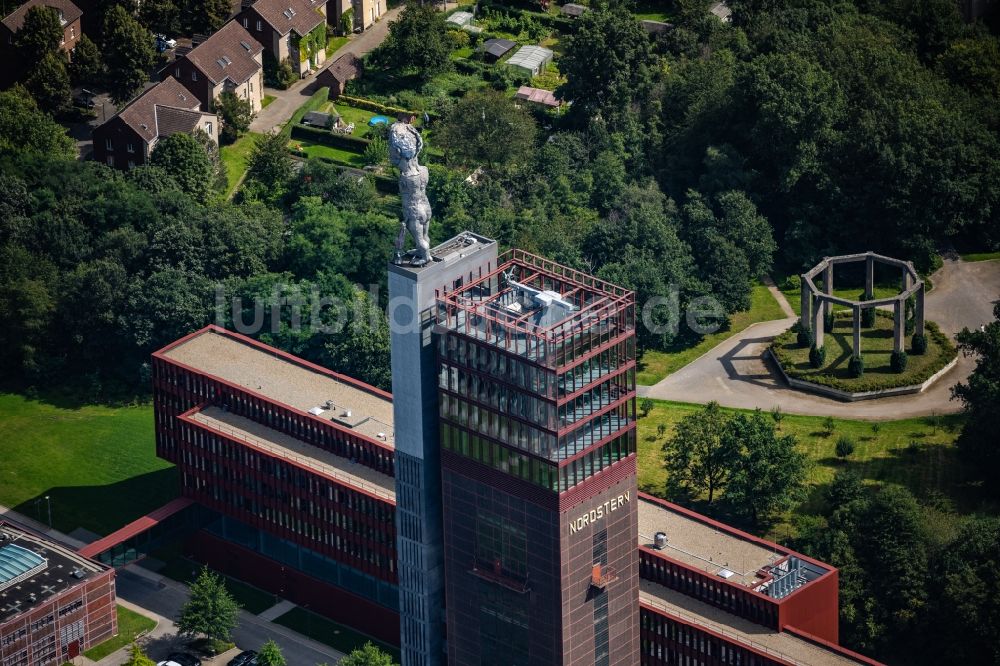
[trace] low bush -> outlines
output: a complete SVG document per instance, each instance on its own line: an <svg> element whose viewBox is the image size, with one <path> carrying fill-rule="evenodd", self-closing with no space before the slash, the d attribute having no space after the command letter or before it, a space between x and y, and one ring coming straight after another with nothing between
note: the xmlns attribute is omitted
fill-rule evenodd
<svg viewBox="0 0 1000 666"><path fill-rule="evenodd" d="M890 367L893 372L900 373L905 372L907 365L908 357L906 351L892 351L890 358Z"/></svg>
<svg viewBox="0 0 1000 666"><path fill-rule="evenodd" d="M801 279L799 275L794 275L794 274L786 277L782 284L782 290L787 291L798 291L801 287Z"/></svg>
<svg viewBox="0 0 1000 666"><path fill-rule="evenodd" d="M386 105L368 99L342 95L337 99L338 103L342 103L360 109L370 111L395 118L402 114L409 114L419 116L417 112L397 107Z"/></svg>
<svg viewBox="0 0 1000 666"><path fill-rule="evenodd" d="M796 342L799 347L804 348L811 347L814 343L814 336L812 331L803 329L800 326L796 333Z"/></svg>
<svg viewBox="0 0 1000 666"><path fill-rule="evenodd" d="M812 367L817 369L822 367L825 362L826 351L825 346L818 347L814 344L810 347L809 358L809 362Z"/></svg>
<svg viewBox="0 0 1000 666"><path fill-rule="evenodd" d="M876 321L876 308L864 308L861 312L861 325L866 328L870 328L874 326Z"/></svg>
<svg viewBox="0 0 1000 666"><path fill-rule="evenodd" d="M863 356L855 355L850 359L849 364L848 371L851 377L856 378L862 377L864 373L864 361Z"/></svg>
<svg viewBox="0 0 1000 666"><path fill-rule="evenodd" d="M855 443L853 439L846 435L843 435L836 441L835 452L838 458L845 458L853 454L855 450Z"/></svg>
<svg viewBox="0 0 1000 666"><path fill-rule="evenodd" d="M915 355L922 355L926 353L928 343L926 335L916 334L912 336L911 345L911 352Z"/></svg>

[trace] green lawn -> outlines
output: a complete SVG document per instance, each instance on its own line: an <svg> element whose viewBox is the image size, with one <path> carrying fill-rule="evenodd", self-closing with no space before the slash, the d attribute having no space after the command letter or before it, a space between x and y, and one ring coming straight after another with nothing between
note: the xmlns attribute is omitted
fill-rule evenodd
<svg viewBox="0 0 1000 666"><path fill-rule="evenodd" d="M277 98L272 95L265 95L262 100L262 108L265 108L273 102Z"/></svg>
<svg viewBox="0 0 1000 666"><path fill-rule="evenodd" d="M392 656L394 663L399 663L401 658L398 649L380 642L370 637L315 613L296 607L275 619L275 623L285 626L299 633L332 647L341 652L348 653L355 649L363 647L365 643L370 641Z"/></svg>
<svg viewBox="0 0 1000 666"><path fill-rule="evenodd" d="M639 0L633 10L633 15L640 20L648 20L664 22L671 22L672 16L668 9L668 3L655 0Z"/></svg>
<svg viewBox="0 0 1000 666"><path fill-rule="evenodd" d="M84 652L87 658L94 661L98 661L127 645L133 642L138 635L152 630L156 625L156 621L122 606L117 606L118 635L111 638L99 644Z"/></svg>
<svg viewBox="0 0 1000 666"><path fill-rule="evenodd" d="M226 170L228 184L226 194L227 198L232 197L247 168L247 159L258 134L254 133L247 133L232 144L220 147L220 155Z"/></svg>
<svg viewBox="0 0 1000 666"><path fill-rule="evenodd" d="M743 330L753 323L785 318L778 303L763 284L758 284L753 287L750 310L734 314L730 319L730 325L725 329L703 337L696 345L683 347L681 346L663 351L659 350L646 350L638 360L637 383L641 385L652 385L691 362L718 344Z"/></svg>
<svg viewBox="0 0 1000 666"><path fill-rule="evenodd" d="M475 50L471 47L465 47L458 49L454 50L450 55L451 58L455 60L471 58Z"/></svg>
<svg viewBox="0 0 1000 666"><path fill-rule="evenodd" d="M367 110L360 109L341 103L337 103L329 102L321 109L325 112L335 112L340 115L344 124L355 123L355 128L351 135L357 137L365 137L368 133L369 128L368 123L372 117L380 114Z"/></svg>
<svg viewBox="0 0 1000 666"><path fill-rule="evenodd" d="M838 469L852 469L869 482L893 483L907 486L918 497L963 513L977 510L979 496L975 487L965 482L965 474L954 444L962 423L963 416L952 415L880 422L876 434L870 421L834 419L835 428L830 435L825 432L823 417L786 414L781 422L781 433L794 435L801 450L807 454L810 464L807 480L809 496L797 512L803 514L817 513L822 507L822 490ZM699 405L654 400L655 406L648 416L638 419L638 480L640 489L659 495L663 495L666 473L663 467L663 445L680 419L703 408ZM853 438L857 449L845 462L837 458L834 451L837 439L844 434ZM790 516L785 516L769 528L767 536L773 539L787 537L791 531ZM708 507L700 501L693 508L717 516L723 507ZM664 438L656 435L660 423L668 426ZM726 408L727 412L741 411Z"/></svg>
<svg viewBox="0 0 1000 666"><path fill-rule="evenodd" d="M774 276L777 284L796 314L801 314L801 294L799 289L785 285L785 276ZM837 287L835 278L835 287L832 293L835 296L846 299L859 300L864 290L864 286ZM881 283L874 286L874 297L879 298L890 297L899 293L902 287L901 283L892 284L888 283ZM816 277L814 282L818 288L822 288L822 277ZM846 306L833 305L834 311L846 310ZM930 286L929 281L925 279L925 287L929 290Z"/></svg>
<svg viewBox="0 0 1000 666"><path fill-rule="evenodd" d="M891 316L877 316L873 328L863 328L861 332L861 350L864 361L864 375L859 378L851 377L848 366L853 352L853 320L843 314L835 316L833 330L825 332L826 361L822 368L813 368L809 362L809 348L798 345L795 333L787 331L774 340L774 350L786 373L796 378L828 385L841 390L860 391L919 384L946 365L955 355L955 351L942 334L927 330L927 351L920 356L911 352L912 336L905 336L904 348L908 353L906 370L899 374L890 368L890 359L893 348L893 322Z"/></svg>
<svg viewBox="0 0 1000 666"><path fill-rule="evenodd" d="M331 58L337 50L338 50L350 40L347 36L330 36L327 42L326 49L326 57Z"/></svg>
<svg viewBox="0 0 1000 666"><path fill-rule="evenodd" d="M276 604L278 600L274 595L237 579L224 575L225 586L242 608L255 615L260 613ZM165 562L165 566L156 572L184 584L189 584L194 581L203 566L182 556L178 546L174 544L153 554L157 559L161 559Z"/></svg>
<svg viewBox="0 0 1000 666"><path fill-rule="evenodd" d="M0 502L36 519L47 521L46 495L51 497L53 526L66 533L80 527L105 535L173 499L178 489L176 473L172 465L155 457L153 412L151 406L129 407L84 406L70 408L30 399L18 394L0 393L0 439L4 461L0 466Z"/></svg>
<svg viewBox="0 0 1000 666"><path fill-rule="evenodd" d="M1000 259L1000 252L987 252L983 253L968 253L960 255L963 260L969 262L990 261Z"/></svg>
<svg viewBox="0 0 1000 666"><path fill-rule="evenodd" d="M289 148L303 151L310 158L323 158L331 160L339 164L356 168L362 168L365 164L363 156L357 153L340 148L311 143L293 138L289 143Z"/></svg>

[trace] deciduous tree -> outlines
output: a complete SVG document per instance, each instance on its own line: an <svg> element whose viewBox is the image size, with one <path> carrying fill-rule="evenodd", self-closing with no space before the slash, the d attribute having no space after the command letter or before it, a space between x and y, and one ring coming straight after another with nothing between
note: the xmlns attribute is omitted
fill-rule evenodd
<svg viewBox="0 0 1000 666"><path fill-rule="evenodd" d="M725 436L729 420L714 400L703 409L681 419L677 424L673 434L663 447L668 475L668 488L682 491L696 497L706 492L709 505L717 494L724 488L733 470L739 451L738 445L733 438Z"/></svg>
<svg viewBox="0 0 1000 666"><path fill-rule="evenodd" d="M953 395L963 402L967 418L957 442L960 450L967 459L975 465L976 472L996 487L996 479L1000 471L1000 446L997 442L996 424L1000 422L1000 303L994 306L994 321L988 323L980 330L963 329L957 336L959 347L963 354L976 357L976 367L965 382L961 382L953 388Z"/></svg>
<svg viewBox="0 0 1000 666"><path fill-rule="evenodd" d="M25 87L42 109L57 115L62 113L70 108L72 93L64 56L60 53L51 52L44 55L33 67L31 73L25 81Z"/></svg>
<svg viewBox="0 0 1000 666"><path fill-rule="evenodd" d="M391 656L370 642L368 642L361 648L357 648L345 656L338 662L338 666L396 666Z"/></svg>
<svg viewBox="0 0 1000 666"><path fill-rule="evenodd" d="M92 85L101 79L104 67L100 51L97 46L85 33L80 38L73 52L73 56L69 68L70 74L74 82L78 84Z"/></svg>
<svg viewBox="0 0 1000 666"><path fill-rule="evenodd" d="M40 154L52 157L70 158L76 156L75 142L67 135L65 128L54 122L50 116L40 110L31 96L22 86L17 85L8 90L0 92L0 153L7 154L17 153Z"/></svg>
<svg viewBox="0 0 1000 666"><path fill-rule="evenodd" d="M64 31L57 12L54 8L42 5L36 5L29 8L25 14L21 29L17 32L15 40L20 59L24 62L34 64L40 61L45 55L58 53L64 37Z"/></svg>
<svg viewBox="0 0 1000 666"><path fill-rule="evenodd" d="M182 190L200 199L206 199L212 191L216 181L212 164L203 144L189 134L180 132L160 140L152 152L150 163L161 168L179 184Z"/></svg>
<svg viewBox="0 0 1000 666"><path fill-rule="evenodd" d="M444 14L431 4L412 1L407 4L396 20L389 23L389 34L377 53L377 57L394 69L404 72L412 72L427 80L436 74L451 68L451 46L446 35Z"/></svg>
<svg viewBox="0 0 1000 666"><path fill-rule="evenodd" d="M468 94L457 103L444 121L439 124L435 132L435 140L443 149L450 162L471 167L482 166L492 168L526 163L530 159L535 148L537 129L535 121L525 109L517 107L508 95L492 90L484 90Z"/></svg>
<svg viewBox="0 0 1000 666"><path fill-rule="evenodd" d="M212 640L228 640L231 632L237 626L239 606L226 588L223 579L218 575L203 567L198 577L190 586L188 599L181 609L177 624L179 632L191 635L201 634ZM278 666L284 664L284 660L274 663Z"/></svg>
<svg viewBox="0 0 1000 666"><path fill-rule="evenodd" d="M737 413L727 423L722 438L724 447L737 453L726 491L726 499L736 511L757 522L793 507L803 496L806 467L806 456L796 449L796 441L793 435L777 435L775 423L758 409L751 414Z"/></svg>
<svg viewBox="0 0 1000 666"><path fill-rule="evenodd" d="M216 101L215 108L222 122L222 127L220 139L223 144L229 144L235 142L239 136L248 130L254 116L253 110L250 101L239 97L232 92L228 91L222 93Z"/></svg>
<svg viewBox="0 0 1000 666"><path fill-rule="evenodd" d="M256 659L256 663L260 666L286 666L286 661L279 646L273 639L270 639L263 644L258 653Z"/></svg>
<svg viewBox="0 0 1000 666"><path fill-rule="evenodd" d="M113 101L121 107L141 91L156 60L156 56L151 33L144 27L122 6L114 5L108 12L105 18L102 42L105 62L108 70L109 88Z"/></svg>

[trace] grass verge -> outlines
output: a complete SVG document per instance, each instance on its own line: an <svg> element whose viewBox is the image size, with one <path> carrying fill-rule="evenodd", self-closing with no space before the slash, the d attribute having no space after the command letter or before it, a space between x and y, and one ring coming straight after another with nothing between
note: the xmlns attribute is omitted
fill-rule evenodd
<svg viewBox="0 0 1000 666"><path fill-rule="evenodd" d="M325 159L340 165L356 168L364 167L365 163L362 155L357 153L340 148L311 143L297 139L292 139L287 146L293 151L305 153L308 158L316 158Z"/></svg>
<svg viewBox="0 0 1000 666"><path fill-rule="evenodd" d="M328 59L332 57L336 51L346 44L350 39L346 36L330 36L327 42L325 52Z"/></svg>
<svg viewBox="0 0 1000 666"><path fill-rule="evenodd" d="M963 261L972 262L988 261L1000 259L1000 252L987 252L983 253L969 253L960 255Z"/></svg>
<svg viewBox="0 0 1000 666"><path fill-rule="evenodd" d="M822 510L822 492L839 469L852 469L868 483L890 483L908 487L916 496L946 507L952 512L967 513L977 510L981 499L978 489L965 481L966 475L954 445L964 417L960 415L942 415L874 423L860 420L832 419L833 430L827 431L824 417L784 414L780 422L781 433L795 435L798 447L808 456L807 498L796 510L779 518L765 530L768 538L781 541L792 535L795 514L814 514ZM638 422L638 486L642 490L663 496L667 475L662 448L681 419L702 409L702 405L654 400L654 409ZM842 436L849 436L856 444L855 452L843 461L835 455L836 442ZM719 502L709 507L703 501L694 503L693 509L721 518L724 504ZM661 424L667 427L664 436L657 434ZM725 412L749 411L723 408Z"/></svg>
<svg viewBox="0 0 1000 666"><path fill-rule="evenodd" d="M256 139L259 134L253 133L247 133L232 144L220 147L220 155L226 170L227 182L226 198L231 198L247 169L247 159Z"/></svg>
<svg viewBox="0 0 1000 666"><path fill-rule="evenodd" d="M118 635L111 638L99 644L84 652L87 658L94 661L98 661L133 642L138 635L152 630L156 625L156 621L117 604Z"/></svg>
<svg viewBox="0 0 1000 666"><path fill-rule="evenodd" d="M272 95L265 95L262 100L262 108L265 108L273 102L277 98Z"/></svg>
<svg viewBox="0 0 1000 666"><path fill-rule="evenodd" d="M286 627L344 653L348 653L355 649L362 648L366 642L371 642L392 656L394 663L399 663L401 658L398 649L380 642L370 637L315 613L302 608L296 607L275 619L274 622Z"/></svg>
<svg viewBox="0 0 1000 666"><path fill-rule="evenodd" d="M728 327L715 333L703 337L697 344L690 346L677 345L666 350L646 350L638 360L637 383L641 385L652 385L688 364L721 342L742 331L754 323L785 318L783 310L764 284L755 284L751 297L751 309L731 315Z"/></svg>
<svg viewBox="0 0 1000 666"><path fill-rule="evenodd" d="M177 477L173 466L155 456L153 412L150 405L123 407L64 405L31 399L19 394L3 393L0 397L0 438L4 459L0 466L0 503L43 522L48 522L46 496L50 497L53 526L66 533L80 527L105 535L173 499L177 491Z"/></svg>

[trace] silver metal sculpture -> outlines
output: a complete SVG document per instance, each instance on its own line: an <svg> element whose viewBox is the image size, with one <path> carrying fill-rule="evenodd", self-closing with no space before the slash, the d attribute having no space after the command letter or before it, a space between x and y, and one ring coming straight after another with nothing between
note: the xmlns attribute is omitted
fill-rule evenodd
<svg viewBox="0 0 1000 666"><path fill-rule="evenodd" d="M396 241L395 264L402 264L407 256L411 266L423 266L432 260L428 233L432 212L426 193L429 175L427 167L419 165L418 156L423 147L422 135L409 123L400 121L393 124L390 128L388 137L390 162L399 169L399 191L402 199L403 223ZM404 253L404 245L407 230L416 244L416 249Z"/></svg>

